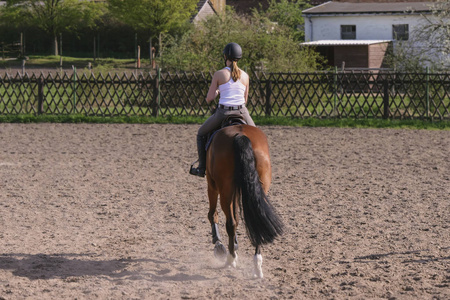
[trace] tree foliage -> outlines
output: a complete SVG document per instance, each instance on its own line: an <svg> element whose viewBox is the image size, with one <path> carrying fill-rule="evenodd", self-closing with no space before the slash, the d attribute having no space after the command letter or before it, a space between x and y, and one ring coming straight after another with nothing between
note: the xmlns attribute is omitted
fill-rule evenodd
<svg viewBox="0 0 450 300"><path fill-rule="evenodd" d="M426 46L432 49L433 54L441 55L442 59L441 60L442 66L448 70L450 67L450 1L446 0L439 0L431 6L432 12L432 16L423 15L424 22L423 22L421 27L418 31L418 37L419 39L427 42ZM439 45L437 49L433 49L437 44Z"/></svg>
<svg viewBox="0 0 450 300"><path fill-rule="evenodd" d="M239 62L240 66L254 71L261 70L274 72L301 71L313 70L317 68L318 55L308 48L301 47L299 43L292 35L292 31L284 26L277 25L261 14L255 14L251 16L240 16L230 9L225 14L211 17L198 23L196 27L185 35L173 38L166 52L164 59L164 66L170 69L180 70L213 71L223 67L224 63L222 53L224 46L230 42L237 42L243 49L243 59Z"/></svg>
<svg viewBox="0 0 450 300"><path fill-rule="evenodd" d="M164 33L177 28L184 24L192 15L195 11L198 0L129 0L125 1L121 0L107 0L109 8L113 15L123 22L131 26L136 30L150 30L154 36L158 35L160 33Z"/></svg>
<svg viewBox="0 0 450 300"><path fill-rule="evenodd" d="M301 0L270 0L268 9L265 11L253 11L254 15L258 15L261 17L267 17L270 21L275 22L279 25L285 26L290 29L295 39L300 41L304 41L304 22L303 15L302 11L312 6L305 1Z"/></svg>
<svg viewBox="0 0 450 300"><path fill-rule="evenodd" d="M81 27L91 27L95 26L95 21L99 19L103 12L101 8L101 4L95 2L84 0L7 0L5 5L2 10L2 22L10 22L19 26L37 26L53 37L53 53L58 56L58 49L57 38L60 33L67 31L75 31Z"/></svg>

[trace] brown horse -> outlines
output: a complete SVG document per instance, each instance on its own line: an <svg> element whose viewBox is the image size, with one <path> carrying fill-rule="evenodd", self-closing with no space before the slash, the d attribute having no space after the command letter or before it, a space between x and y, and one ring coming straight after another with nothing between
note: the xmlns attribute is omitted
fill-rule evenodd
<svg viewBox="0 0 450 300"><path fill-rule="evenodd" d="M227 266L236 267L237 253L237 246L236 231L239 220L239 205L246 227L248 236L255 247L254 263L255 267L255 277L263 278L262 265L261 245L273 242L275 238L283 232L283 223L268 200L267 195L271 182L271 166L268 143L265 134L256 127L245 125L234 125L219 130L215 135L207 152L207 167L206 171L208 184L209 209L208 218L211 224L213 241L215 245L215 255L220 256L226 256L226 250L220 239L218 228L217 200L220 194L220 205L226 217L226 229L229 238L228 247Z"/></svg>

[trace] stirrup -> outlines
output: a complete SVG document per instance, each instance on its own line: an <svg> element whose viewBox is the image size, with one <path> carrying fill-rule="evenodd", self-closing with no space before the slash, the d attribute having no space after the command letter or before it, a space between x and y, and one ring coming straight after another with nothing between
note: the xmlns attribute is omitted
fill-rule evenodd
<svg viewBox="0 0 450 300"><path fill-rule="evenodd" d="M205 177L205 170L203 169L191 167L190 172L191 175L193 175L201 177Z"/></svg>
<svg viewBox="0 0 450 300"><path fill-rule="evenodd" d="M192 165L191 165L189 173L192 175L193 175L201 177L205 177L205 169L200 169L199 167L195 168L194 165L195 164L200 160L195 161Z"/></svg>

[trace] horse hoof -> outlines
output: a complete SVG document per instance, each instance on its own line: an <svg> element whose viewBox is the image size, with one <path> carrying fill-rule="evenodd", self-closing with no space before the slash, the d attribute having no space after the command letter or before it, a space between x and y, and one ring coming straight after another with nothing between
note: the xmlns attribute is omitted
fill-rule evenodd
<svg viewBox="0 0 450 300"><path fill-rule="evenodd" d="M224 245L219 241L217 241L214 248L214 256L219 259L224 259L227 253L227 251Z"/></svg>
<svg viewBox="0 0 450 300"><path fill-rule="evenodd" d="M234 258L233 255L229 254L228 253L227 259L226 266L234 268L236 268L237 264L238 256L236 252Z"/></svg>
<svg viewBox="0 0 450 300"><path fill-rule="evenodd" d="M263 275L262 270L256 271L255 269L255 272L253 276L253 278L258 279L262 279L263 277Z"/></svg>
<svg viewBox="0 0 450 300"><path fill-rule="evenodd" d="M260 254L258 254L254 256L254 276L252 277L257 278L263 278L262 265L262 260L263 262L262 255Z"/></svg>

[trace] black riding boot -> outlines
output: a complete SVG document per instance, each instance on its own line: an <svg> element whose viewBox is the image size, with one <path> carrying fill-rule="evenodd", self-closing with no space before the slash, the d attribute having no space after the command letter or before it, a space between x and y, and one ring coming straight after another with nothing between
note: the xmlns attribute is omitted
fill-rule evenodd
<svg viewBox="0 0 450 300"><path fill-rule="evenodd" d="M199 160L199 164L197 168L195 168L191 167L190 172L190 174L198 176L203 177L205 176L206 164L206 147L207 137L205 136L201 136L197 135L197 147Z"/></svg>

